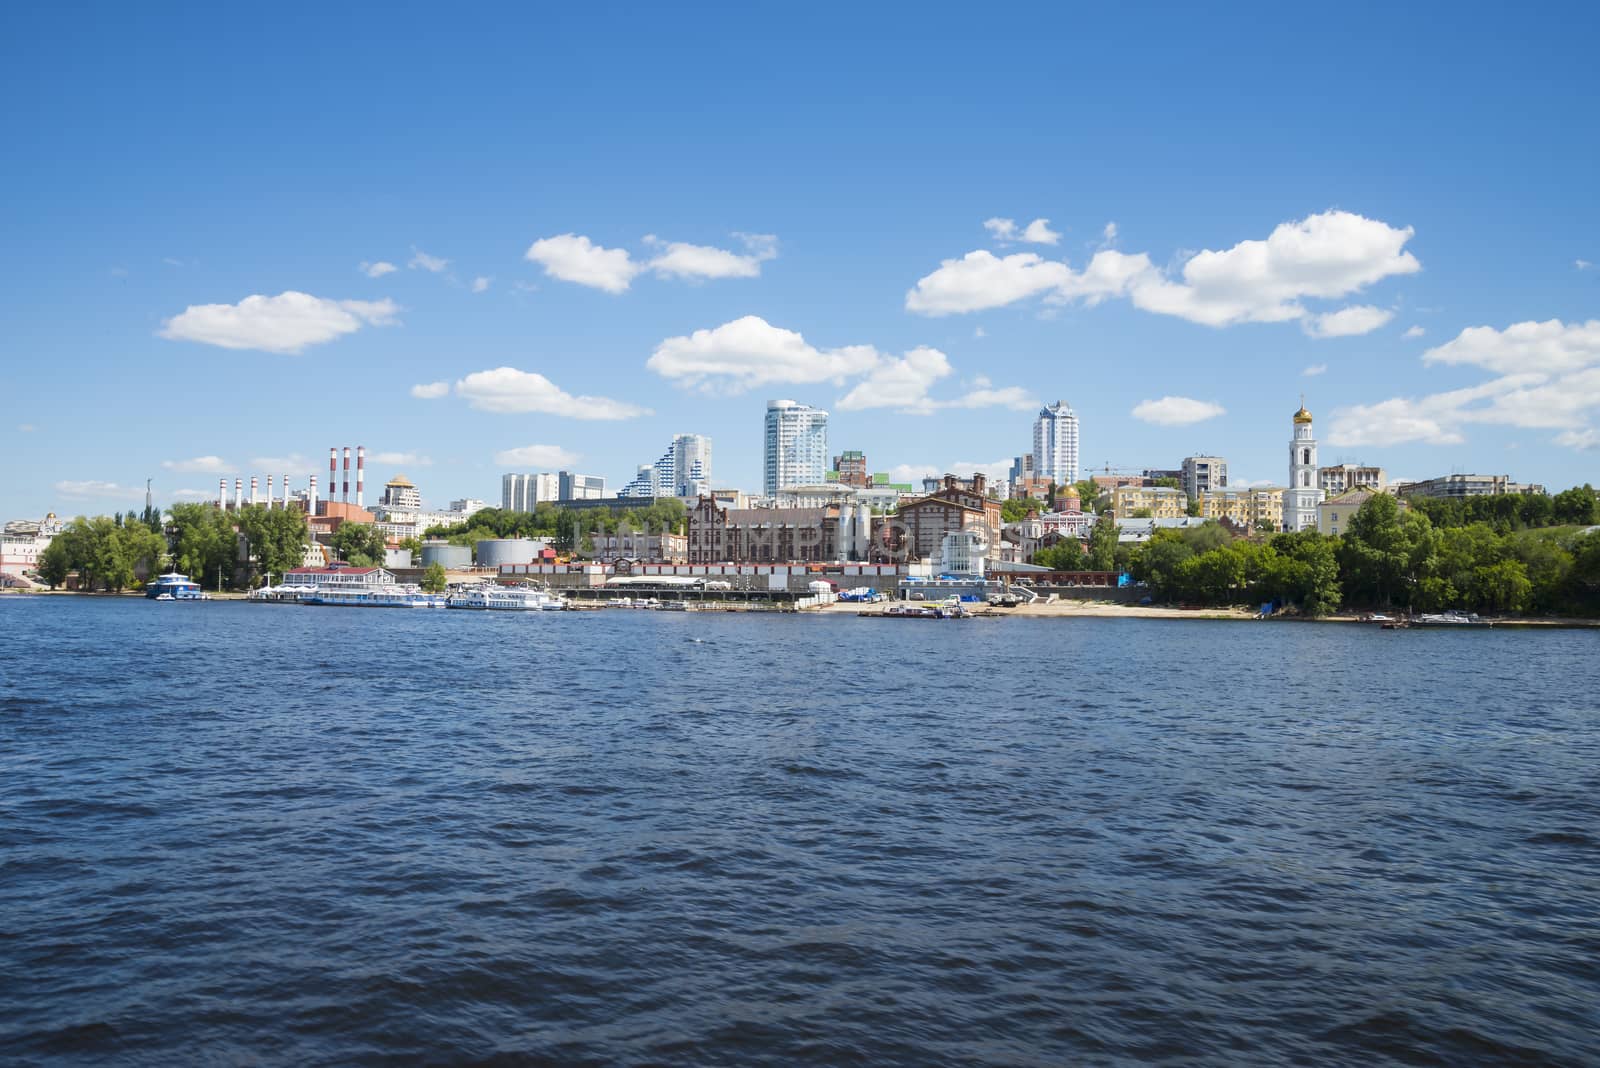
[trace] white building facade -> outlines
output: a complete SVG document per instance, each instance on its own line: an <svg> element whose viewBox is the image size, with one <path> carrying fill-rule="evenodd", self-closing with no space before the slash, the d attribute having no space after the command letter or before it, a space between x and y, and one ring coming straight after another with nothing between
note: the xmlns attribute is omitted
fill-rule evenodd
<svg viewBox="0 0 1600 1068"><path fill-rule="evenodd" d="M1290 479L1283 495L1283 527L1290 532L1318 528L1318 508L1325 496L1319 484L1316 441L1314 435L1312 414L1302 405L1293 417L1293 434L1290 446Z"/></svg>
<svg viewBox="0 0 1600 1068"><path fill-rule="evenodd" d="M1042 409L1034 425L1033 463L1035 477L1046 478L1060 485L1078 481L1080 446L1078 417L1065 401L1059 401Z"/></svg>
<svg viewBox="0 0 1600 1068"><path fill-rule="evenodd" d="M774 497L780 490L797 485L823 484L829 461L827 438L828 412L789 400L769 400L766 409L764 443L764 493Z"/></svg>

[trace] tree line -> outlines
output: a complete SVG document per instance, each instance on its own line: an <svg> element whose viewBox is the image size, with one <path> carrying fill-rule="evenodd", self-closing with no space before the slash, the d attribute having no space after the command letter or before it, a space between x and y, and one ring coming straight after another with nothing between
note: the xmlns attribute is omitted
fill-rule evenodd
<svg viewBox="0 0 1600 1068"><path fill-rule="evenodd" d="M1586 485L1550 497L1517 495L1459 500L1419 500L1406 509L1389 493L1371 496L1350 519L1343 536L1327 536L1314 531L1277 534L1265 539L1238 538L1217 522L1185 530L1160 530L1130 554L1127 570L1160 600L1209 604L1282 603L1317 616L1341 609L1397 609L1431 612L1452 609L1514 614L1600 615L1600 533L1583 529L1600 521L1595 491Z"/></svg>
<svg viewBox="0 0 1600 1068"><path fill-rule="evenodd" d="M305 516L297 507L272 509L254 504L230 513L207 503L173 505L169 517L127 515L80 517L67 524L42 553L37 568L39 579L54 588L63 584L71 572L78 572L80 588L122 590L135 585L141 573L147 579L169 567L186 574L205 587L232 586L242 574L247 585L258 575L283 572L302 563L308 532Z"/></svg>
<svg viewBox="0 0 1600 1068"><path fill-rule="evenodd" d="M480 540L503 538L549 538L558 552L574 552L582 549L588 536L615 534L622 530L685 533L686 509L680 500L665 498L645 507L622 509L573 509L546 502L538 504L532 513L490 508L476 512L460 525L430 527L424 534L429 538L442 538L455 545L473 545Z"/></svg>

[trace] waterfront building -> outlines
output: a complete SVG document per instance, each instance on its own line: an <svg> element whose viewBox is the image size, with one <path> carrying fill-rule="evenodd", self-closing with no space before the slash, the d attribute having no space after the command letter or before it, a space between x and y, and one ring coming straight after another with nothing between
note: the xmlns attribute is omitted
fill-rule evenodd
<svg viewBox="0 0 1600 1068"><path fill-rule="evenodd" d="M1386 471L1380 467L1346 463L1319 468L1317 475L1319 488L1323 490L1325 497L1332 497L1352 489L1363 488L1382 490L1387 486Z"/></svg>
<svg viewBox="0 0 1600 1068"><path fill-rule="evenodd" d="M872 521L864 509L834 506L821 508L723 508L712 497L701 497L688 514L688 563L791 563L830 562L843 559L864 546Z"/></svg>
<svg viewBox="0 0 1600 1068"><path fill-rule="evenodd" d="M1461 499L1467 497L1512 494L1545 494L1544 485L1512 482L1508 475L1451 474L1425 480L1405 483L1396 487L1397 494L1403 498Z"/></svg>
<svg viewBox="0 0 1600 1068"><path fill-rule="evenodd" d="M1115 488L1112 494L1112 511L1117 518L1133 517L1134 513L1147 510L1153 518L1180 518L1187 514L1188 499L1182 490L1168 487L1123 485Z"/></svg>
<svg viewBox="0 0 1600 1068"><path fill-rule="evenodd" d="M866 487L872 485L872 476L869 471L865 453L858 450L847 450L833 458L833 468L836 481L843 485L855 487Z"/></svg>
<svg viewBox="0 0 1600 1068"><path fill-rule="evenodd" d="M594 559L608 562L622 559L646 562L679 564L688 562L688 539L686 535L671 532L651 533L644 531L621 530L616 533L590 536L594 550L587 555Z"/></svg>
<svg viewBox="0 0 1600 1068"><path fill-rule="evenodd" d="M1196 528L1210 521L1202 517L1179 516L1162 518L1115 518L1119 543L1130 544L1138 544L1149 541L1156 531L1168 529L1181 531Z"/></svg>
<svg viewBox="0 0 1600 1068"><path fill-rule="evenodd" d="M1180 470L1180 485L1191 499L1199 498L1206 493L1228 487L1228 465L1224 458L1216 456L1191 456L1183 459Z"/></svg>
<svg viewBox="0 0 1600 1068"><path fill-rule="evenodd" d="M39 559L56 535L62 531L63 525L52 512L43 521L10 521L5 524L4 533L0 535L0 574L20 578L25 572L32 573L37 569Z"/></svg>
<svg viewBox="0 0 1600 1068"><path fill-rule="evenodd" d="M1317 443L1314 436L1313 417L1303 404L1292 416L1293 431L1290 446L1289 486L1283 491L1283 527L1290 532L1318 528L1318 506L1324 499L1323 492L1317 483Z"/></svg>
<svg viewBox="0 0 1600 1068"><path fill-rule="evenodd" d="M379 503L380 507L407 510L420 510L422 500L419 489L402 474L397 474L385 484Z"/></svg>
<svg viewBox="0 0 1600 1068"><path fill-rule="evenodd" d="M792 401L794 400L768 400L764 428L764 492L769 497L790 486L823 483L828 460L827 431L828 412Z"/></svg>
<svg viewBox="0 0 1600 1068"><path fill-rule="evenodd" d="M282 582L284 586L296 585L316 587L320 590L342 591L357 590L394 584L396 580L393 572L381 567L355 567L337 563L324 567L303 567L292 569L284 574Z"/></svg>
<svg viewBox="0 0 1600 1068"><path fill-rule="evenodd" d="M1080 448L1078 416L1065 401L1059 400L1053 404L1042 408L1034 424L1034 447L1032 453L1036 477L1047 479L1058 484L1076 482L1078 478Z"/></svg>
<svg viewBox="0 0 1600 1068"><path fill-rule="evenodd" d="M983 577L989 550L982 527L969 527L949 532L942 539L938 561L939 573L943 575Z"/></svg>
<svg viewBox="0 0 1600 1068"><path fill-rule="evenodd" d="M886 563L900 560L937 561L940 557L944 537L951 532L976 528L982 533L987 552L997 561L1002 545L1001 503L988 496L986 476L977 472L968 481L947 474L936 491L917 500L902 504L895 515L886 517L874 524L873 558Z"/></svg>

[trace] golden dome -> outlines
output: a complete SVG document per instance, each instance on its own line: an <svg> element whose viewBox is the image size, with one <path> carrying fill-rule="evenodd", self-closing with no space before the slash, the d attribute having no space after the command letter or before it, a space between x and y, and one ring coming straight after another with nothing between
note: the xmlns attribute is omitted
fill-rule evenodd
<svg viewBox="0 0 1600 1068"><path fill-rule="evenodd" d="M1296 413L1294 413L1293 420L1294 424L1310 424L1313 420L1312 414L1302 405Z"/></svg>

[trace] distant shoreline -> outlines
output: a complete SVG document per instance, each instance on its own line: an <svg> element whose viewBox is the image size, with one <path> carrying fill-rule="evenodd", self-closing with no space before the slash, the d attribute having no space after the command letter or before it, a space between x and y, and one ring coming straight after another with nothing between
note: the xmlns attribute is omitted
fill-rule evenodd
<svg viewBox="0 0 1600 1068"><path fill-rule="evenodd" d="M1092 600L1062 600L1046 604L1041 602L991 610L996 618L1061 619L1117 619L1184 620L1362 624L1359 614L1341 613L1320 617L1284 615L1262 619L1256 611L1238 606L1220 606L1191 609L1153 605L1134 605ZM1552 617L1510 617L1491 619L1495 628L1547 629L1600 629L1600 619ZM144 599L143 591L108 592L104 591L34 590L5 589L0 595L108 599ZM855 616L867 608L860 602L837 602L827 606L804 610L798 614ZM242 591L208 592L208 599L216 601L247 601L247 594Z"/></svg>

